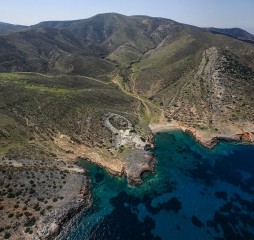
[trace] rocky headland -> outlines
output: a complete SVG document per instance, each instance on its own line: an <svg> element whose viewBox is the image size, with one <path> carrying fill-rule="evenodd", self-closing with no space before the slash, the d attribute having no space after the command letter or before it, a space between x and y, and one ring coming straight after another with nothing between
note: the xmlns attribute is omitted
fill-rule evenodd
<svg viewBox="0 0 254 240"><path fill-rule="evenodd" d="M119 154L121 159L122 169L121 173L125 175L129 183L136 184L142 183L141 176L143 172L155 172L155 162L156 162L154 154L150 152L146 150L154 148L154 143L153 139L152 134L145 137L138 134L133 125L128 119L118 114L112 113L107 113L102 120L104 126L111 132L112 136L112 146Z"/></svg>

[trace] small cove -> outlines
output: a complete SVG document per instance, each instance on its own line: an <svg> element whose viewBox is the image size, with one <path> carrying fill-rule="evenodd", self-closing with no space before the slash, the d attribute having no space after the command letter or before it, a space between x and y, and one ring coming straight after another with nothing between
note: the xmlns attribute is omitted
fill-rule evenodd
<svg viewBox="0 0 254 240"><path fill-rule="evenodd" d="M155 135L156 147L154 151L158 160L155 174L144 176L144 183L139 186L132 186L128 185L125 177L120 178L109 175L101 168L91 163L83 161L80 164L87 169L92 180L93 204L92 208L85 212L79 221L75 222L69 234L67 239L84 239L95 240L118 239L191 239L231 239L254 239L254 146L231 143L221 143L211 150L207 150L200 145L189 135L179 130L159 132Z"/></svg>

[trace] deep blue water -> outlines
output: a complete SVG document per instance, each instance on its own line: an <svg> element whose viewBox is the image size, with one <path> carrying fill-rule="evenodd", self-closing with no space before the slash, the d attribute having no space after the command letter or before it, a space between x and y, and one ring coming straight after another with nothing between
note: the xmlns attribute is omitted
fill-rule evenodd
<svg viewBox="0 0 254 240"><path fill-rule="evenodd" d="M93 207L83 215L81 219L75 223L67 239L104 240L135 240L150 239L181 240L207 240L211 239L244 240L254 239L254 146L226 143L220 143L214 150L208 150L199 145L192 137L180 131L160 132L155 137L157 147L155 151L158 160L156 174L144 177L144 184L140 186L129 186L124 178L110 176L102 169L88 162L82 162L83 166L88 169L93 183Z"/></svg>

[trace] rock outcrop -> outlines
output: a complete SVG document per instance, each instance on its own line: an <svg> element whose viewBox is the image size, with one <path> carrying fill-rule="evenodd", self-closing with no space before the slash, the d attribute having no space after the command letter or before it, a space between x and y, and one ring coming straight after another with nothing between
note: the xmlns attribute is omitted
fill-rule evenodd
<svg viewBox="0 0 254 240"><path fill-rule="evenodd" d="M70 227L71 220L75 217L81 212L90 207L92 203L91 197L90 186L90 179L86 177L84 184L81 190L77 196L69 203L62 207L52 212L48 215L41 218L37 223L37 229L38 238L44 240L48 240L55 239L59 235L60 231L62 235L65 233L67 228Z"/></svg>

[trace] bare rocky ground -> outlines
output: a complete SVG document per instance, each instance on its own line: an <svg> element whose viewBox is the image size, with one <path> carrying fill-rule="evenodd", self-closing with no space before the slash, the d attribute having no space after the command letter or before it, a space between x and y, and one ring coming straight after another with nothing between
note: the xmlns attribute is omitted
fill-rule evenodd
<svg viewBox="0 0 254 240"><path fill-rule="evenodd" d="M91 203L91 198L89 188L89 180L85 175L84 170L73 165L67 164L62 161L44 161L23 159L18 161L9 159L2 158L0 161L0 210L1 214L0 221L0 239L53 239L76 213L77 214L82 208L89 207Z"/></svg>

